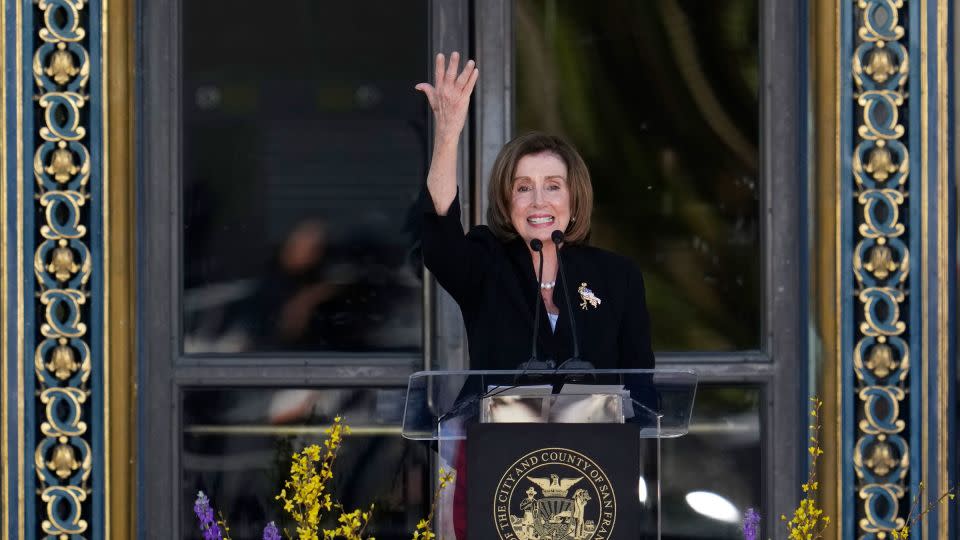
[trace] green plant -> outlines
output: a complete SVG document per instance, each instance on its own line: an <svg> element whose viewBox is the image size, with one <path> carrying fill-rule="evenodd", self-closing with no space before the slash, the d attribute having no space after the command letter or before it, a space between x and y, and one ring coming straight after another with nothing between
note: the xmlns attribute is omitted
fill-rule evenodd
<svg viewBox="0 0 960 540"><path fill-rule="evenodd" d="M801 487L804 493L804 497L794 511L793 515L789 521L785 515L781 515L781 520L786 522L790 540L811 540L822 539L824 532L831 522L830 517L825 515L823 511L817 504L815 496L819 488L819 482L816 476L816 464L819 456L823 454L819 441L819 437L822 427L819 414L823 402L814 396L810 400L812 404L810 412L811 420L808 452L809 456L809 475L807 480Z"/></svg>
<svg viewBox="0 0 960 540"><path fill-rule="evenodd" d="M432 524L436 508L437 502L443 490L454 481L455 475L454 471L447 472L444 468L440 468L440 473L439 482L434 494L433 500L429 514L425 519L420 520L412 537L413 540L434 540L436 536L432 529Z"/></svg>
<svg viewBox="0 0 960 540"><path fill-rule="evenodd" d="M913 503L907 520L902 527L896 530L892 531L891 536L893 540L908 540L910 537L910 532L912 527L923 520L924 517L939 505L946 500L954 500L958 486L956 486L944 493L934 501L928 504L923 510L918 513L919 505L923 495L924 487L923 482L919 482L918 491Z"/></svg>
<svg viewBox="0 0 960 540"><path fill-rule="evenodd" d="M282 502L282 509L288 513L296 524L297 540L376 540L370 536L363 536L374 512L374 504L365 509L348 510L330 493L329 486L334 477L333 467L345 436L351 431L339 415L325 432L327 436L322 445L314 444L292 454L289 476L275 499ZM229 540L229 529L222 515L217 519L206 495L200 491L194 505L194 510L205 540ZM429 515L419 522L413 534L414 540L431 540L436 538L432 525L437 503L442 491L454 481L454 473L441 469L439 485L435 491ZM263 530L263 540L280 540L280 530L272 520ZM321 524L325 512L337 511L338 515L335 527L322 529ZM294 539L284 527L283 532L288 540Z"/></svg>

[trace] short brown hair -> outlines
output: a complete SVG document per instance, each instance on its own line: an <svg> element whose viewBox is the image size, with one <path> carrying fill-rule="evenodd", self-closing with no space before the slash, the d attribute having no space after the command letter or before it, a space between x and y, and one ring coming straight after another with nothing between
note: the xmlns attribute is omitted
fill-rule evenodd
<svg viewBox="0 0 960 540"><path fill-rule="evenodd" d="M593 201L593 191L589 172L585 163L574 147L561 137L537 132L532 132L517 137L506 144L499 153L494 163L489 182L487 220L487 224L497 237L504 241L516 238L518 234L512 224L510 216L511 196L517 164L525 156L546 153L553 153L564 162L567 168L567 186L570 192L571 220L564 234L565 241L572 244L585 242L590 232Z"/></svg>

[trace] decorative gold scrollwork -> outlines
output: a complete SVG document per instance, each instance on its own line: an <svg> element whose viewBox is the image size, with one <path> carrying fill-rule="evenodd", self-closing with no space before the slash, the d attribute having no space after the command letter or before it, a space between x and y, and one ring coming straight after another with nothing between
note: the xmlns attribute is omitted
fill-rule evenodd
<svg viewBox="0 0 960 540"><path fill-rule="evenodd" d="M59 85L64 85L75 76L80 73L80 69L75 65L73 55L66 50L66 44L61 42L57 44L57 49L51 56L48 67L44 68L44 73L55 81Z"/></svg>
<svg viewBox="0 0 960 540"><path fill-rule="evenodd" d="M893 59L893 55L884 47L884 41L879 41L875 49L870 53L868 63L864 69L865 73L870 76L877 82L882 84L898 71Z"/></svg>
<svg viewBox="0 0 960 540"><path fill-rule="evenodd" d="M898 464L897 460L893 458L894 451L891 445L882 440L873 445L871 455L865 460L865 464L878 476L885 476Z"/></svg>
<svg viewBox="0 0 960 540"><path fill-rule="evenodd" d="M79 362L77 362L75 353L67 344L67 340L61 337L58 341L58 345L54 348L50 362L45 365L46 369L53 373L59 380L64 381L68 380L81 366Z"/></svg>
<svg viewBox="0 0 960 540"><path fill-rule="evenodd" d="M46 269L55 276L58 281L63 282L67 281L72 275L79 271L81 267L75 262L73 251L67 247L68 243L65 239L61 239L58 244L58 247L53 250L51 263L47 265Z"/></svg>
<svg viewBox="0 0 960 540"><path fill-rule="evenodd" d="M51 470L55 471L56 475L62 480L66 479L75 471L82 466L76 458L75 452L72 446L66 444L66 438L61 438L62 442L54 448L52 459L47 462L47 467Z"/></svg>
<svg viewBox="0 0 960 540"><path fill-rule="evenodd" d="M44 22L36 35L41 39L33 54L33 77L36 84L35 111L41 123L36 133L33 170L36 185L37 215L44 216L37 225L39 239L33 263L37 286L37 311L43 315L34 356L36 383L43 416L34 453L34 468L38 481L40 528L45 537L78 538L88 532L90 480L93 469L87 402L90 397L91 353L87 335L90 291L88 287L93 268L88 230L91 164L88 92L91 64L86 41L84 0L40 0L34 3L37 19Z"/></svg>
<svg viewBox="0 0 960 540"><path fill-rule="evenodd" d="M50 164L44 167L44 171L48 174L53 176L55 181L59 183L66 183L80 171L74 162L74 155L68 150L65 142L62 140L52 154Z"/></svg>
<svg viewBox="0 0 960 540"><path fill-rule="evenodd" d="M861 211L852 213L858 235L853 249L854 306L859 316L850 322L855 325L854 367L857 389L857 432L853 460L862 504L856 508L857 538L881 539L904 523L902 501L907 491L910 449L904 433L908 423L901 413L910 373L910 348L906 336L911 329L901 315L907 312L910 250L907 228L900 218L906 211L910 167L910 154L903 139L907 129L901 122L908 97L904 91L909 73L909 54L904 44L905 30L899 23L903 0L856 0L856 35L859 39L851 63L857 116L855 132L857 136L851 162L855 199Z"/></svg>
<svg viewBox="0 0 960 540"><path fill-rule="evenodd" d="M865 269L870 272L879 280L884 280L899 267L893 259L892 250L884 243L880 242L881 238L876 245L869 250L869 259L864 265Z"/></svg>
<svg viewBox="0 0 960 540"><path fill-rule="evenodd" d="M893 162L893 158L891 153L882 140L879 140L875 148L870 151L869 156L869 160L864 169L867 173L871 174L878 182L884 182L894 173L898 171L898 166Z"/></svg>
<svg viewBox="0 0 960 540"><path fill-rule="evenodd" d="M878 379L884 379L890 375L890 373L897 369L898 363L895 359L893 349L884 342L879 342L871 347L866 365L875 375Z"/></svg>

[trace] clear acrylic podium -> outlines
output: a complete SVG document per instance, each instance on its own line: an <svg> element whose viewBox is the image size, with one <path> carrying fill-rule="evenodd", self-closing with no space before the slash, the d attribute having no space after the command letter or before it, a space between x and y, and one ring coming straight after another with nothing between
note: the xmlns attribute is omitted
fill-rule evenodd
<svg viewBox="0 0 960 540"><path fill-rule="evenodd" d="M687 433L698 380L696 373L690 370L598 370L532 371L432 371L416 373L410 376L403 422L403 436L411 440L430 441L438 453L437 466L448 470L456 468L469 427L474 424L495 422L561 424L568 423L629 424L636 426L640 439L640 476L637 480L637 494L643 518L638 538L660 538L660 439L678 437ZM454 498L453 490L448 490L438 503L435 529L440 539L451 540L456 538L452 521Z"/></svg>

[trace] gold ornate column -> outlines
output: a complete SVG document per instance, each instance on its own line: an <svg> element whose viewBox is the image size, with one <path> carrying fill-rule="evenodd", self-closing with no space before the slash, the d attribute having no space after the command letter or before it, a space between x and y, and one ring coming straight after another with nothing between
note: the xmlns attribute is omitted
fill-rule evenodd
<svg viewBox="0 0 960 540"><path fill-rule="evenodd" d="M106 454L107 509L105 538L136 538L136 447L137 443L136 402L136 247L135 87L135 4L133 0L103 0L104 48L104 122L106 127L104 183L105 201L104 218L106 255L105 260L105 319L104 332L107 400L105 412L107 441Z"/></svg>
<svg viewBox="0 0 960 540"><path fill-rule="evenodd" d="M2 328L3 509L1 538L68 537L135 538L134 417L134 250L133 97L133 45L132 0L3 0L0 10L3 120L0 147L0 183Z"/></svg>
<svg viewBox="0 0 960 540"><path fill-rule="evenodd" d="M813 237L809 253L811 264L811 286L814 304L811 308L816 338L811 348L811 362L814 375L813 390L823 401L823 418L840 419L843 400L840 321L842 312L839 289L841 269L840 208L841 163L840 156L840 2L845 0L814 0L811 4L812 11L809 28L811 88L812 126L812 201L814 205ZM837 538L845 538L845 524L842 518L845 486L841 475L843 440L842 426L839 421L834 424L825 424L821 439L825 453L819 462L818 478L831 480L822 484L819 501L826 514L833 517Z"/></svg>
<svg viewBox="0 0 960 540"><path fill-rule="evenodd" d="M810 39L812 84L815 227L810 250L816 338L810 361L816 366L814 392L824 397L826 418L838 418L835 430L828 428L823 440L827 453L820 466L821 501L828 515L834 516L839 538L884 539L907 519L921 481L926 486L922 504L948 487L952 453L949 410L951 400L950 295L955 290L954 247L949 245L951 216L948 127L947 21L952 14L947 0L813 0ZM949 512L936 512L913 535L928 538L950 538Z"/></svg>

